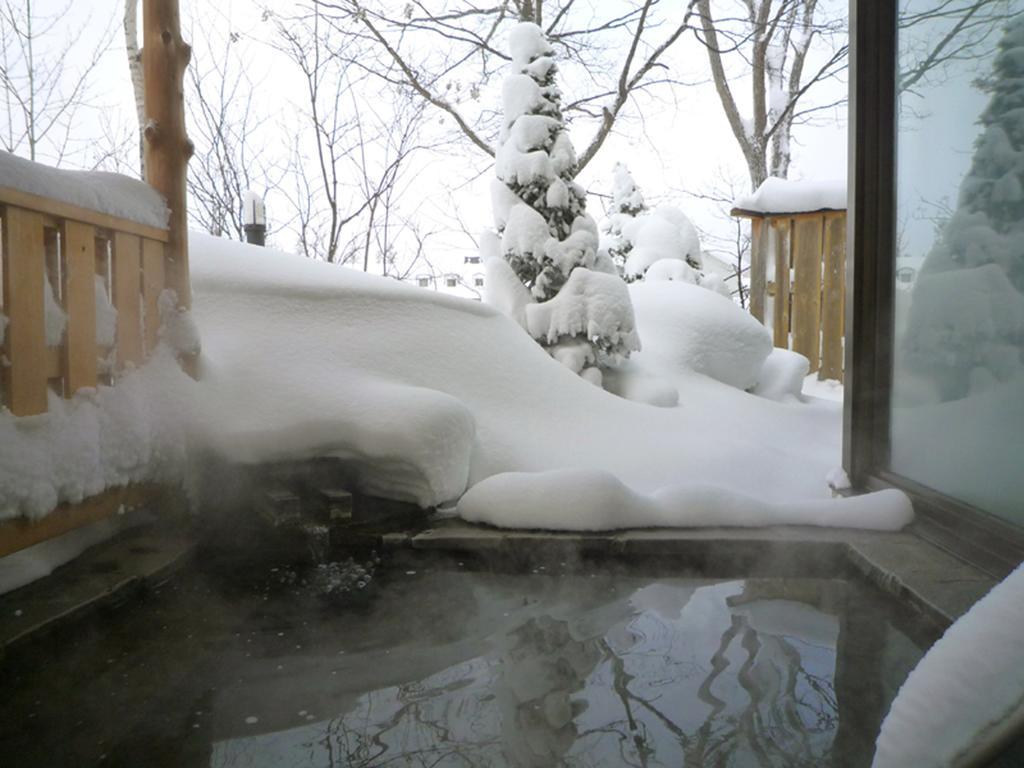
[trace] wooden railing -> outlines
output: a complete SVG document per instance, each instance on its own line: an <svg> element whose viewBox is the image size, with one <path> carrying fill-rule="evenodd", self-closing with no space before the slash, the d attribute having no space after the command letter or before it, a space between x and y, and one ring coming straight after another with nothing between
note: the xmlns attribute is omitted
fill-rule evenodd
<svg viewBox="0 0 1024 768"><path fill-rule="evenodd" d="M18 417L46 412L49 391L68 398L81 388L109 382L127 367L141 364L156 345L159 325L158 297L165 286L168 231L0 186L0 278L2 285L0 311L8 318L2 353L6 356L2 380L3 405ZM97 290L104 290L117 312L116 329L112 347L97 343ZM68 319L59 345L47 345L46 293L49 289Z"/></svg>
<svg viewBox="0 0 1024 768"><path fill-rule="evenodd" d="M734 209L732 215L750 219L752 228L749 305L752 315L773 329L774 346L791 349L809 358L811 372L817 372L819 379L843 380L846 240L846 210L826 210L803 213L763 213Z"/></svg>

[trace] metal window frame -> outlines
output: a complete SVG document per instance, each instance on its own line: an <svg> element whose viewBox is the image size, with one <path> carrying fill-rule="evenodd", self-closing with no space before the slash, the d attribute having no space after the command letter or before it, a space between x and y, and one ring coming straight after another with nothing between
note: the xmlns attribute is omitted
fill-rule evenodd
<svg viewBox="0 0 1024 768"><path fill-rule="evenodd" d="M850 0L850 95L848 239L845 366L846 376L843 434L843 464L856 490L898 488L908 493L918 514L914 532L1000 578L1024 559L1024 529L890 470L890 415L893 349L892 328L896 269L895 236L897 29L898 0Z"/></svg>

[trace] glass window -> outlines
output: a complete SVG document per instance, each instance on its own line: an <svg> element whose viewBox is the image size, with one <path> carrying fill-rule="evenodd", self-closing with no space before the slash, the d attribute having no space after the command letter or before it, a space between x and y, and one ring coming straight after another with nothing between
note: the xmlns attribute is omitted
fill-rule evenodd
<svg viewBox="0 0 1024 768"><path fill-rule="evenodd" d="M458 278L453 275L448 275L446 278L446 287L457 287Z"/></svg>
<svg viewBox="0 0 1024 768"><path fill-rule="evenodd" d="M897 473L981 509L1024 525L1024 0L1001 4L1007 13L988 27L990 33L961 38L957 49L929 57L959 18L921 12L933 4L900 0L896 186L896 264L918 261L921 267L913 272L895 271L891 416L891 469Z"/></svg>

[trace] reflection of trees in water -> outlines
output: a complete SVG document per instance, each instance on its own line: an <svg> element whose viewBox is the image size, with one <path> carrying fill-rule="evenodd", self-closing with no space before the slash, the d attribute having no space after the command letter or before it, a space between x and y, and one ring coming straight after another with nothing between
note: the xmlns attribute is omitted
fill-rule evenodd
<svg viewBox="0 0 1024 768"><path fill-rule="evenodd" d="M529 616L513 630L499 637L495 653L461 663L422 680L365 694L349 712L329 722L310 750L330 766L629 766L784 766L818 766L826 763L839 718L833 679L834 649L761 628L749 617L718 601L713 625L645 610L624 619L621 614L580 631L580 622L543 615ZM717 646L707 647L708 626L722 626Z"/></svg>

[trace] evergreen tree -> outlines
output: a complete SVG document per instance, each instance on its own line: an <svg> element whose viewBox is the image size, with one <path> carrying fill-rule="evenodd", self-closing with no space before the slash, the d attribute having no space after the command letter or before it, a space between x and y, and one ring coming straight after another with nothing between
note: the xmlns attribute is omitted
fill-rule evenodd
<svg viewBox="0 0 1024 768"><path fill-rule="evenodd" d="M605 224L605 231L607 235L607 252L621 274L634 243L622 233L629 223L648 210L643 196L626 165L618 161L613 170L612 200Z"/></svg>
<svg viewBox="0 0 1024 768"><path fill-rule="evenodd" d="M511 71L503 85L504 120L500 147L496 155L496 178L492 184L492 201L500 243L496 249L529 295L489 297L504 308L512 308L529 333L546 347L552 356L595 383L601 380L600 368L615 365L639 347L628 290L607 258L597 256L598 232L595 220L586 213L585 191L573 180L578 159L565 127L553 50L539 26L528 22L517 25L510 34ZM505 285L505 280L488 278L490 284Z"/></svg>
<svg viewBox="0 0 1024 768"><path fill-rule="evenodd" d="M942 229L923 266L915 287L902 349L909 367L934 376L943 400L965 396L980 380L1005 380L1017 374L1021 366L1024 341L1024 17L1010 22L999 44L991 75L978 84L992 96L980 119L982 130L976 143L970 169L961 184L957 207Z"/></svg>

